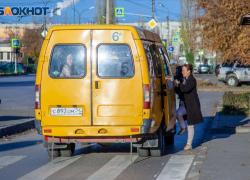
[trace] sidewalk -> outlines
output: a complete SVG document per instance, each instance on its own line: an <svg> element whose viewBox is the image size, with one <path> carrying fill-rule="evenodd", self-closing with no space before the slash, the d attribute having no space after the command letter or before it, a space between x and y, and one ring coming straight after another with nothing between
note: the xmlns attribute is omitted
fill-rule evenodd
<svg viewBox="0 0 250 180"><path fill-rule="evenodd" d="M249 169L250 171L250 134L247 132L250 132L250 117L248 116L221 115L218 112L222 106L220 104L217 109L217 112L213 122L211 130L211 134L208 134L204 144L207 148L205 156L203 160L202 165L199 171L200 173L200 180L205 180L209 179L218 180L249 180L250 178Z"/></svg>

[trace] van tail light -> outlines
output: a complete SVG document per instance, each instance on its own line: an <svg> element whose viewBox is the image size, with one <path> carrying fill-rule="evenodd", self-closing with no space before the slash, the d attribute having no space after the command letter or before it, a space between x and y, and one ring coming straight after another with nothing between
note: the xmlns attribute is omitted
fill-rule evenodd
<svg viewBox="0 0 250 180"><path fill-rule="evenodd" d="M220 74L220 69L218 69L217 74Z"/></svg>
<svg viewBox="0 0 250 180"><path fill-rule="evenodd" d="M149 85L143 85L143 89L144 101L144 107L142 108L146 109L150 109L150 104L151 100L150 91Z"/></svg>
<svg viewBox="0 0 250 180"><path fill-rule="evenodd" d="M35 85L35 109L40 109L40 85Z"/></svg>

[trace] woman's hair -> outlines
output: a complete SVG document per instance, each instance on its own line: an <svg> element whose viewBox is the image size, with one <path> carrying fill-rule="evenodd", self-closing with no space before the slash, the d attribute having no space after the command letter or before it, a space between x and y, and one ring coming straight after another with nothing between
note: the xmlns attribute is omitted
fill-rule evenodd
<svg viewBox="0 0 250 180"><path fill-rule="evenodd" d="M187 70L190 70L191 75L193 72L193 65L191 64L186 64L182 66L187 68Z"/></svg>

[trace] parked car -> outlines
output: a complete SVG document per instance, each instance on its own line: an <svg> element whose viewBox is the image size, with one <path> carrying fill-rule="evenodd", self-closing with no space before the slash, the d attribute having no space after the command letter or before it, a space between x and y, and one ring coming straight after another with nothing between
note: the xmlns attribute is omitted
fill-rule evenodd
<svg viewBox="0 0 250 180"><path fill-rule="evenodd" d="M198 70L199 74L204 73L210 73L210 66L205 64L201 65L198 67Z"/></svg>
<svg viewBox="0 0 250 180"><path fill-rule="evenodd" d="M14 73L15 71L15 63L13 62L9 62L11 63L5 63L1 65L0 66L0 73ZM17 63L17 73L26 73L27 71L27 69L24 63Z"/></svg>
<svg viewBox="0 0 250 180"><path fill-rule="evenodd" d="M194 67L193 72L194 73L198 73L198 67Z"/></svg>
<svg viewBox="0 0 250 180"><path fill-rule="evenodd" d="M228 86L234 87L238 86L239 83L244 82L250 82L250 66L248 66L240 65L239 61L237 61L233 64L234 63L230 64L231 63L220 64L219 70L217 71L218 75L218 80L224 81Z"/></svg>
<svg viewBox="0 0 250 180"><path fill-rule="evenodd" d="M222 64L217 64L219 65L216 65L215 70L215 74L218 78L218 72L221 65Z"/></svg>

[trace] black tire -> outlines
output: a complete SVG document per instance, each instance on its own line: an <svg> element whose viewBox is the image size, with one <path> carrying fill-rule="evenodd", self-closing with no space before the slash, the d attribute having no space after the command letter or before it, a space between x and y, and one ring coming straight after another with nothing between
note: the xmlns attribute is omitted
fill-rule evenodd
<svg viewBox="0 0 250 180"><path fill-rule="evenodd" d="M137 152L140 157L148 157L149 155L149 149L147 148L143 148L137 147Z"/></svg>
<svg viewBox="0 0 250 180"><path fill-rule="evenodd" d="M60 149L61 156L66 157L70 157L74 155L75 147L75 143L69 143L71 144L67 144L67 147L62 149Z"/></svg>
<svg viewBox="0 0 250 180"><path fill-rule="evenodd" d="M53 157L59 157L60 156L60 152L59 149L54 149L53 152ZM49 157L52 157L52 150L51 149L47 149L47 154L48 152Z"/></svg>
<svg viewBox="0 0 250 180"><path fill-rule="evenodd" d="M166 134L168 135L164 136L164 140L165 146L170 145L174 145L175 139L174 141L175 134ZM176 124L174 128L175 130L176 132Z"/></svg>
<svg viewBox="0 0 250 180"><path fill-rule="evenodd" d="M160 126L156 133L158 137L158 147L156 148L150 148L150 152L152 157L160 157L162 156L163 148L163 131L162 126Z"/></svg>
<svg viewBox="0 0 250 180"><path fill-rule="evenodd" d="M167 145L174 145L174 138L175 134L169 134L171 135L164 136L165 147Z"/></svg>
<svg viewBox="0 0 250 180"><path fill-rule="evenodd" d="M226 80L226 84L231 87L235 87L238 86L239 82L237 78L234 76L228 76Z"/></svg>

